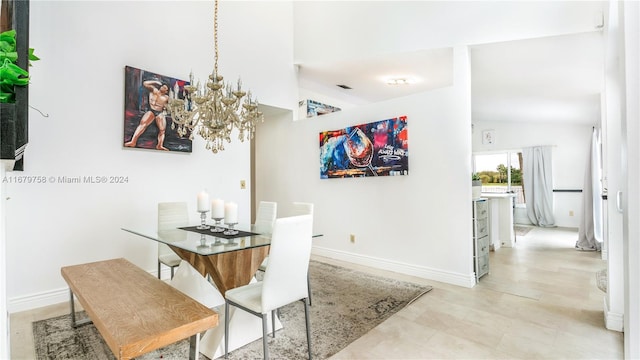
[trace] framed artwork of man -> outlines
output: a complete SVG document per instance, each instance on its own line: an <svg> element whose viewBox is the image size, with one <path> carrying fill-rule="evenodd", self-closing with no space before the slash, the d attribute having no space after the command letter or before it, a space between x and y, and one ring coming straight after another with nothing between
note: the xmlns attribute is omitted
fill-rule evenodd
<svg viewBox="0 0 640 360"><path fill-rule="evenodd" d="M183 88L190 82L131 67L126 65L125 70L124 132L123 137L123 146L127 148L138 148L165 151L192 152L192 142L189 138L190 133L181 138L172 126L173 121L167 109L170 98L184 98L186 93Z"/></svg>

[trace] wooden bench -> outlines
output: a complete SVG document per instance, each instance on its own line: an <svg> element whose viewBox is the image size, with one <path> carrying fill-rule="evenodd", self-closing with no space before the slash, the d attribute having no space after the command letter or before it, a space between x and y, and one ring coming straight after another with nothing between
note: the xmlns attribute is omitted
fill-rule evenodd
<svg viewBox="0 0 640 360"><path fill-rule="evenodd" d="M115 259L71 266L61 267L61 273L70 288L72 326L81 325L75 320L74 294L117 359L130 359L190 337L189 359L197 359L198 334L218 325L218 314L169 285L124 259Z"/></svg>

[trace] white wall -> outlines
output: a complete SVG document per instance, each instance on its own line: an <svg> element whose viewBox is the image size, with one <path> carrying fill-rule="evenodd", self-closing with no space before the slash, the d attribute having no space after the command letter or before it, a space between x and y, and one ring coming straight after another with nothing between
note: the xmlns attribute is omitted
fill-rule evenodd
<svg viewBox="0 0 640 360"><path fill-rule="evenodd" d="M470 124L470 90L468 52L464 48L455 50L455 86L440 89L399 99L364 106L305 120L292 122L290 113L268 120L260 127L256 145L257 199L277 201L279 205L279 216L287 213L287 206L293 201L314 202L314 231L324 236L315 239L313 253L464 286L474 285L472 264L470 162L471 151ZM320 180L318 134L323 131L339 129L352 125L377 121L403 115L407 116L410 155L408 176L331 179ZM355 234L355 244L349 241L349 234Z"/></svg>
<svg viewBox="0 0 640 360"><path fill-rule="evenodd" d="M7 329L6 333L0 333L0 358L9 358L9 315L7 305L7 300L6 283L8 276L6 264L6 225L5 216L6 212L5 207L6 202L5 189L5 184L3 180L5 177L5 172L4 161L0 161L0 275L0 329Z"/></svg>
<svg viewBox="0 0 640 360"><path fill-rule="evenodd" d="M525 147L548 145L553 145L552 156L553 185L554 189L583 189L585 167L589 156L589 150L592 126L571 124L492 122L483 121L474 123L473 140L473 153L486 153L513 150L520 150ZM575 228L579 227L582 214L582 193L569 193L555 192L554 197L554 214L557 226ZM482 144L482 134L483 130L495 130L494 145ZM573 210L573 216L568 215Z"/></svg>
<svg viewBox="0 0 640 360"><path fill-rule="evenodd" d="M640 93L640 5L636 2L624 2L624 11L625 51L624 55L625 71L625 122L627 153L625 193L625 206L624 223L625 227L624 238L624 249L625 256L624 263L625 281L624 288L625 307L624 314L624 336L625 358L631 359L640 358L640 342L637 341L640 336L640 313L638 307L640 300L640 265L638 261L640 253L640 225L638 221L639 215L640 193L638 185L638 179L640 175L640 110L638 101Z"/></svg>
<svg viewBox="0 0 640 360"><path fill-rule="evenodd" d="M60 266L117 257L125 257L145 269L156 272L156 243L123 232L121 227L155 223L157 201L187 201L196 220L196 194L205 187L211 195L239 203L239 221L250 221L250 195L248 190L240 190L239 181L250 179L249 143L239 143L235 136L224 152L214 155L204 149L204 140L194 139L193 153L172 153L123 148L124 67L128 65L174 77L186 78L192 69L196 77L204 78L213 68L213 2L99 2L38 1L31 4L31 46L41 58L31 69L30 104L51 116L46 119L31 109L29 142L25 156L25 171L9 174L13 176L42 176L48 183L8 183L2 196L11 198L6 202L7 292L9 312L13 312L68 300L66 286L60 274ZM292 62L291 3L281 2L248 4L223 2L220 7L220 72L233 82L241 72L245 86L253 90L263 103L281 106L294 105L296 100L295 79ZM120 176L128 178L125 184L63 184L57 179L64 176ZM249 25L262 31L236 31Z"/></svg>
<svg viewBox="0 0 640 360"><path fill-rule="evenodd" d="M619 331L624 331L624 306L625 302L624 293L624 258L625 250L623 246L623 214L617 210L617 193L622 190L624 184L622 160L624 135L622 131L622 119L624 73L620 62L623 51L623 27L620 2L612 1L610 5L608 16L608 25L605 31L606 44L605 65L605 86L604 93L605 105L603 109L603 166L604 170L603 175L608 191L606 227L607 231L604 235L607 246L607 261L608 277L607 292L604 297L605 324L608 329Z"/></svg>

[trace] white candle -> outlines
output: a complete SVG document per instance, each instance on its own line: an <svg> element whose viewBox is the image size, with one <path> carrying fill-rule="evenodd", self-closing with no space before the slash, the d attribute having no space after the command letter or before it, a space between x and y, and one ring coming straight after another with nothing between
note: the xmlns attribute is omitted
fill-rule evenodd
<svg viewBox="0 0 640 360"><path fill-rule="evenodd" d="M197 199L197 210L200 212L205 212L210 210L209 205L210 207L209 201L209 197L208 193L205 192L207 191L203 191L198 194Z"/></svg>
<svg viewBox="0 0 640 360"><path fill-rule="evenodd" d="M238 209L237 204L230 202L225 204L225 223L228 224L236 224L238 221Z"/></svg>
<svg viewBox="0 0 640 360"><path fill-rule="evenodd" d="M220 199L213 199L211 203L211 218L214 219L221 219L225 217L225 208L224 201Z"/></svg>

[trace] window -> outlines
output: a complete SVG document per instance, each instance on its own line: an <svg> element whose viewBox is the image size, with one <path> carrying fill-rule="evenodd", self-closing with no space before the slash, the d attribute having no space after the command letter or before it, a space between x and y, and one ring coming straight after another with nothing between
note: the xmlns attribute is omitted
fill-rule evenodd
<svg viewBox="0 0 640 360"><path fill-rule="evenodd" d="M497 193L501 193L512 192L516 194L516 204L525 203L522 179L522 152L518 151L486 154L478 154L474 155L474 172L478 173L483 183L482 192Z"/></svg>

